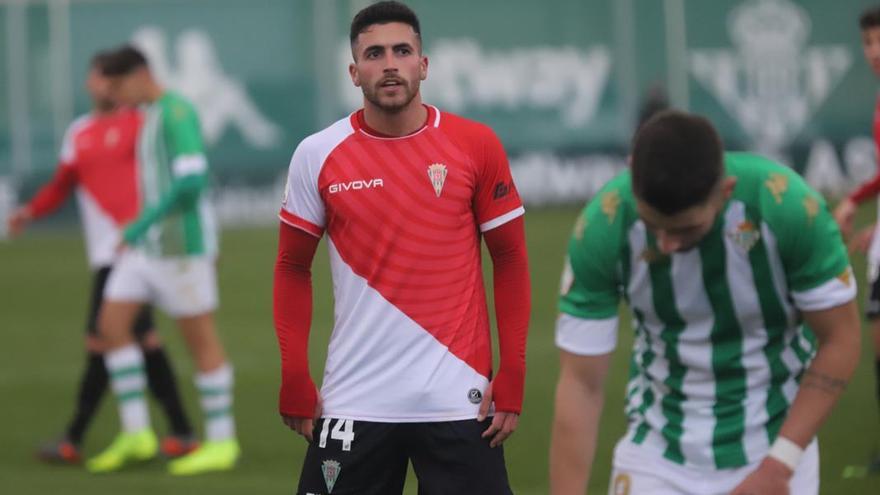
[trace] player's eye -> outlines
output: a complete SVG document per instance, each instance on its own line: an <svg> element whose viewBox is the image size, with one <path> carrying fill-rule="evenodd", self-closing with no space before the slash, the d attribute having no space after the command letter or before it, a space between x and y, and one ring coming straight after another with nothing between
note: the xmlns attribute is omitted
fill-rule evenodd
<svg viewBox="0 0 880 495"><path fill-rule="evenodd" d="M395 50L398 54L406 56L412 53L412 50L408 47L397 47Z"/></svg>
<svg viewBox="0 0 880 495"><path fill-rule="evenodd" d="M374 59L378 58L381 53L381 51L377 49L373 50L370 50L366 52L365 57L368 59Z"/></svg>

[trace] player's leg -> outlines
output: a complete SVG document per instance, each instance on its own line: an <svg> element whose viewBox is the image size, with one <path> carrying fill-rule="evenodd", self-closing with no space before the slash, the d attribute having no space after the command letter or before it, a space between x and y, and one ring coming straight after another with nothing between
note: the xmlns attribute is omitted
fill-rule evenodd
<svg viewBox="0 0 880 495"><path fill-rule="evenodd" d="M149 388L153 396L157 399L167 418L171 434L162 440L161 449L164 456L173 458L181 456L195 449L198 445L189 420L187 416L180 396L174 371L163 345L155 329L151 307L145 306L138 315L133 327L135 335L143 351Z"/></svg>
<svg viewBox="0 0 880 495"><path fill-rule="evenodd" d="M869 265L868 276L871 286L866 307L866 317L869 321L873 339L874 356L875 360L874 365L875 375L876 397L878 409L877 410L880 414L880 260L877 259L880 255L876 254L873 248L876 237L872 244L872 248L869 254ZM869 469L872 471L880 472L880 454L875 453L874 458L869 461Z"/></svg>
<svg viewBox="0 0 880 495"><path fill-rule="evenodd" d="M145 399L146 377L143 353L135 341L131 330L138 313L150 296L150 292L145 275L144 257L134 252L127 252L117 264L108 279L98 321L100 334L105 346L105 362L114 394L117 400L122 431L108 448L88 462L87 467L93 472L104 472L117 470L129 462L150 459L157 454L158 442L150 426L149 413Z"/></svg>
<svg viewBox="0 0 880 495"><path fill-rule="evenodd" d="M301 495L331 493L335 495L390 495L401 494L405 483L407 460L403 443L401 424L367 422L344 419L321 418L316 422L313 434L314 441L308 447L296 494Z"/></svg>
<svg viewBox="0 0 880 495"><path fill-rule="evenodd" d="M189 257L180 259L157 260L153 270L159 305L175 319L197 368L196 383L205 420L205 440L197 450L169 464L171 474L188 475L211 471L232 469L241 453L236 437L232 410L233 400L233 370L228 361L217 331L213 314L218 302L214 261L208 257Z"/></svg>
<svg viewBox="0 0 880 495"><path fill-rule="evenodd" d="M80 378L75 410L62 438L45 444L41 447L38 454L41 459L51 462L63 462L74 463L80 460L80 449L84 435L96 411L108 383L108 377L99 340L97 336L97 319L106 281L110 271L110 267L103 267L94 272L86 325L85 347L86 351L86 365Z"/></svg>
<svg viewBox="0 0 880 495"><path fill-rule="evenodd" d="M401 425L407 433L407 452L412 463L419 482L419 495L428 495L454 493L460 495L507 495L512 493L508 480L502 446L491 448L488 439L481 438L482 433L490 426L492 417L481 422L470 420L428 423L416 423Z"/></svg>

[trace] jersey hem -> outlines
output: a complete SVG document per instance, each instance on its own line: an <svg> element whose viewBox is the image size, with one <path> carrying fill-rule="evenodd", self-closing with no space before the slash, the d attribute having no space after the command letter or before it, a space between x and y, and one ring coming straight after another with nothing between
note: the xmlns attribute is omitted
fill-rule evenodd
<svg viewBox="0 0 880 495"><path fill-rule="evenodd" d="M383 423L411 423L434 422L443 422L469 420L477 418L477 412L438 416L431 415L421 416L403 416L397 417L391 416L373 415L354 412L338 411L325 412L320 416L323 418L340 419L349 419L359 421L365 421Z"/></svg>

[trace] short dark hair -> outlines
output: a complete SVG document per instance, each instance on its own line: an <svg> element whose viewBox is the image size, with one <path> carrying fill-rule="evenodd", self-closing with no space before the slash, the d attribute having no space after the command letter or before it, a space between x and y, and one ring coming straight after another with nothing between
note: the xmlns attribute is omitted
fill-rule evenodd
<svg viewBox="0 0 880 495"><path fill-rule="evenodd" d="M704 117L674 110L666 110L657 114L644 123L635 136L631 159L632 189L635 196L663 214L674 215L687 209L704 203L718 184L724 173L722 141L712 124Z"/></svg>
<svg viewBox="0 0 880 495"><path fill-rule="evenodd" d="M142 67L148 67L147 60L141 51L131 45L124 45L108 53L102 68L103 75L111 77L127 75Z"/></svg>
<svg viewBox="0 0 880 495"><path fill-rule="evenodd" d="M859 25L862 32L871 28L880 27L880 7L875 6L867 9L862 13L859 19Z"/></svg>
<svg viewBox="0 0 880 495"><path fill-rule="evenodd" d="M108 60L110 53L106 50L101 50L94 53L90 59L89 64L89 69L95 69L102 72Z"/></svg>
<svg viewBox="0 0 880 495"><path fill-rule="evenodd" d="M421 42L421 36L420 23L414 11L406 5L400 2L391 0L393 1L381 1L368 6L358 12L353 19L350 28L350 42L353 46L359 34L363 32L370 26L377 24L386 24L394 22L398 22L410 25Z"/></svg>

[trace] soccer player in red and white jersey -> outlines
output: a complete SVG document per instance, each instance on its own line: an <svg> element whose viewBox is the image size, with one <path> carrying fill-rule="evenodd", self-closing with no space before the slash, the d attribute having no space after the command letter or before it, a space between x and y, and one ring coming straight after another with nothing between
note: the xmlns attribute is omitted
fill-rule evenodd
<svg viewBox="0 0 880 495"><path fill-rule="evenodd" d="M857 239L856 244L867 244L868 280L871 286L866 313L872 328L875 358L876 397L880 406L880 232L875 228L866 230L871 237L870 242L863 242ZM862 39L863 52L866 60L875 75L880 76L880 7L875 6L863 12L859 20ZM834 213L844 235L848 236L851 231L854 218L859 204L880 194L880 167L878 167L878 174L870 180L862 184L837 206ZM878 97L874 114L873 132L878 152L880 158L880 97ZM880 473L880 455L871 462L871 469Z"/></svg>
<svg viewBox="0 0 880 495"><path fill-rule="evenodd" d="M38 454L43 460L75 464L81 460L80 449L84 434L108 385L108 375L103 356L103 345L97 333L97 317L101 304L103 289L115 260L121 227L136 217L139 207L136 179L135 145L142 118L137 110L117 108L108 98L107 81L99 69L106 56L100 52L92 58L86 82L86 88L93 102L92 112L73 121L64 137L57 171L52 179L39 190L29 203L18 208L8 217L9 231L14 235L20 234L31 221L48 215L62 205L73 191L77 194L85 235L89 263L94 275L86 328L87 364L81 379L75 412L63 436L42 446ZM144 353L150 389L165 411L173 435L163 440L162 451L173 458L196 448L190 423L184 411L170 363L154 329L151 309L145 308L139 315L132 329Z"/></svg>
<svg viewBox="0 0 880 495"><path fill-rule="evenodd" d="M502 145L489 127L423 104L418 87L427 75L428 59L422 54L419 21L410 8L398 2L379 2L360 11L352 21L350 37L354 62L349 66L352 82L364 92L364 108L302 141L293 154L282 208L278 258L275 271L274 317L282 361L280 412L285 423L310 441L297 493L392 494L402 492L408 460L412 462L423 494L446 493L494 495L511 493L500 444L515 430L522 405L530 293L522 208ZM316 247L325 232L331 259L335 304L335 321L320 393L309 375L307 345L312 307L310 268ZM491 257L500 354L498 370L493 374L490 327L481 266L481 242L484 238Z"/></svg>

